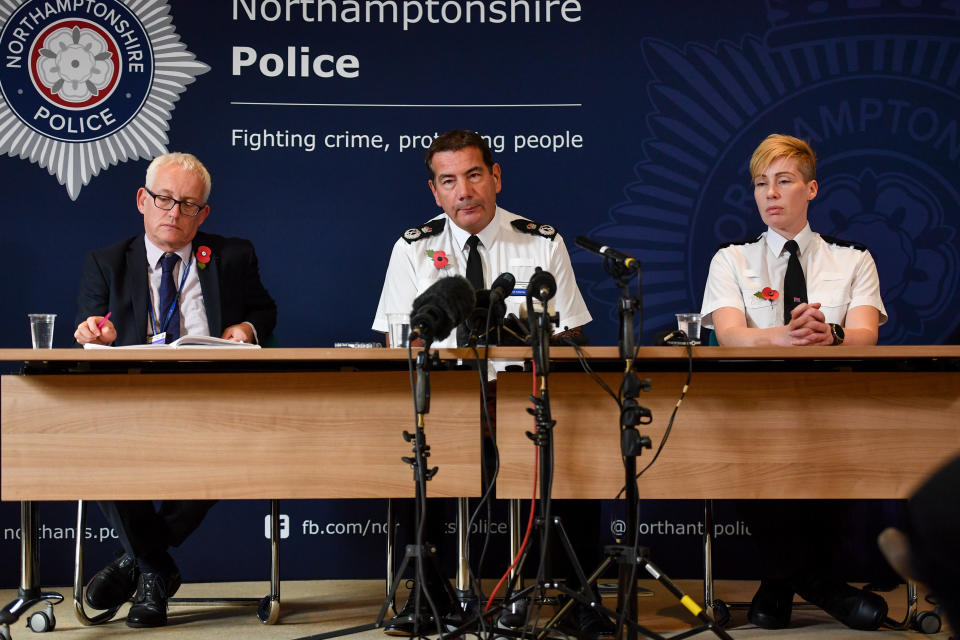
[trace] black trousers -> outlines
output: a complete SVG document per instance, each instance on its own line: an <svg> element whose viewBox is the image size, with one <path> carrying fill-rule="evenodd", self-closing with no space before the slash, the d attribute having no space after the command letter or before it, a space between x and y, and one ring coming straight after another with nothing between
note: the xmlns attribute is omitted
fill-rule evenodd
<svg viewBox="0 0 960 640"><path fill-rule="evenodd" d="M102 501L98 503L111 526L118 531L120 541L125 551L138 560L153 565L162 564L170 547L179 546L199 525L216 500L167 500L161 502L157 509L152 501Z"/></svg>

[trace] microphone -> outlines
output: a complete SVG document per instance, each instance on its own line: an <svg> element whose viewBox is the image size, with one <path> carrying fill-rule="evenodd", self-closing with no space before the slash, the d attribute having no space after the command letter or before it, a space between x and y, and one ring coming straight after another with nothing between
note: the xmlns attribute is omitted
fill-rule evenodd
<svg viewBox="0 0 960 640"><path fill-rule="evenodd" d="M534 274L530 279L527 288L527 294L545 303L556 294L557 286L554 276L548 272L543 270L539 267L537 267Z"/></svg>
<svg viewBox="0 0 960 640"><path fill-rule="evenodd" d="M490 289L482 289L476 292L476 298L475 305L464 324L458 327L458 343L465 344L469 342L471 336L479 338L485 335L486 322L489 314L493 326L498 327L506 314L506 304L502 301L512 293L515 282L514 276L508 272L504 272L495 280Z"/></svg>
<svg viewBox="0 0 960 640"><path fill-rule="evenodd" d="M497 343L496 332L506 313L506 306L504 302L494 301L490 290L484 289L476 292L476 301L474 307L463 324L457 326L457 334L458 344L463 345L469 344L472 338L489 345ZM485 331L488 314L491 318L492 337L487 335Z"/></svg>
<svg viewBox="0 0 960 640"><path fill-rule="evenodd" d="M441 278L414 300L411 315L411 330L410 339L420 338L429 343L435 340L442 340L469 315L475 304L475 294L472 286L464 277L455 275Z"/></svg>
<svg viewBox="0 0 960 640"><path fill-rule="evenodd" d="M575 239L575 244L580 247L598 255L615 260L621 263L629 269L639 268L640 264L635 258L612 248L589 239L584 236L577 236Z"/></svg>
<svg viewBox="0 0 960 640"><path fill-rule="evenodd" d="M510 272L504 272L497 277L490 288L490 304L495 304L510 296L516 283L515 277Z"/></svg>

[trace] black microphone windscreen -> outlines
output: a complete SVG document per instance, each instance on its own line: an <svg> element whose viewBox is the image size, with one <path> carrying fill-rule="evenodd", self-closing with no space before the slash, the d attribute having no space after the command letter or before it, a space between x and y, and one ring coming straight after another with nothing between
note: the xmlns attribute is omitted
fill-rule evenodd
<svg viewBox="0 0 960 640"><path fill-rule="evenodd" d="M475 304L470 313L463 324L468 330L476 334L482 332L486 321L490 304L490 292L486 289L475 291Z"/></svg>
<svg viewBox="0 0 960 640"><path fill-rule="evenodd" d="M515 277L510 272L505 272L499 275L491 286L491 290L499 288L506 292L506 295L510 295L516 283Z"/></svg>
<svg viewBox="0 0 960 640"><path fill-rule="evenodd" d="M528 293L542 302L545 302L553 297L556 293L557 287L555 279L551 273L544 271L538 267L536 271L529 281L527 289Z"/></svg>
<svg viewBox="0 0 960 640"><path fill-rule="evenodd" d="M451 276L440 279L434 286L442 302L441 306L448 314L454 326L461 323L471 312L475 304L476 299L473 287L466 279L460 276Z"/></svg>
<svg viewBox="0 0 960 640"><path fill-rule="evenodd" d="M487 289L483 289L475 292L475 301L474 310L479 309L487 309L490 305L491 291Z"/></svg>
<svg viewBox="0 0 960 640"><path fill-rule="evenodd" d="M501 297L494 295L492 291L484 289L476 292L476 302L468 320L468 324L473 328L479 331L482 330L487 320L488 312L493 322L499 322L506 315L506 306Z"/></svg>
<svg viewBox="0 0 960 640"><path fill-rule="evenodd" d="M414 300L413 304L411 324L423 337L435 340L441 340L447 337L453 328L464 321L473 309L475 301L475 294L472 286L464 277L455 275L441 278Z"/></svg>
<svg viewBox="0 0 960 640"><path fill-rule="evenodd" d="M490 287L490 297L495 301L501 301L508 297L512 294L516 281L515 277L510 272L505 272L499 275Z"/></svg>

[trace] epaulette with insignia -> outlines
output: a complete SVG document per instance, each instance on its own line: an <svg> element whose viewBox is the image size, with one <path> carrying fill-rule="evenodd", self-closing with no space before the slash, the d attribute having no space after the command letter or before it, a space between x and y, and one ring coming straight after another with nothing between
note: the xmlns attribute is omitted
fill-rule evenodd
<svg viewBox="0 0 960 640"><path fill-rule="evenodd" d="M407 243L411 243L439 234L444 230L446 218L440 218L431 220L421 226L412 228L405 231L402 237Z"/></svg>
<svg viewBox="0 0 960 640"><path fill-rule="evenodd" d="M863 244L851 241L847 241L824 235L821 234L821 238L828 243L831 244L843 247L852 248L861 251L868 251L867 247Z"/></svg>
<svg viewBox="0 0 960 640"><path fill-rule="evenodd" d="M543 237L552 241L557 236L557 231L553 226L524 219L516 219L510 223L517 231L536 236Z"/></svg>
<svg viewBox="0 0 960 640"><path fill-rule="evenodd" d="M726 248L732 246L738 246L750 244L755 243L761 240L763 236L762 234L753 238L745 240L733 242L729 242L719 245L718 250Z"/></svg>

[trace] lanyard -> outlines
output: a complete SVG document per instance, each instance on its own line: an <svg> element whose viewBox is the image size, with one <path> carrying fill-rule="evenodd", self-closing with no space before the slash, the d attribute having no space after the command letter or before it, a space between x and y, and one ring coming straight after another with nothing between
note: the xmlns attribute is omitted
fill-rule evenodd
<svg viewBox="0 0 960 640"><path fill-rule="evenodd" d="M178 302L186 279L192 265L193 259L192 255L183 274L175 297L165 315L163 323L160 332L165 332ZM154 335L158 334L157 326L152 303L148 303L148 308L149 316Z"/></svg>

